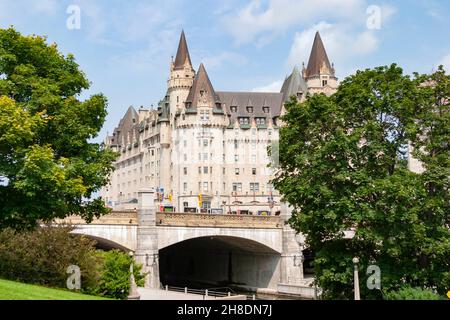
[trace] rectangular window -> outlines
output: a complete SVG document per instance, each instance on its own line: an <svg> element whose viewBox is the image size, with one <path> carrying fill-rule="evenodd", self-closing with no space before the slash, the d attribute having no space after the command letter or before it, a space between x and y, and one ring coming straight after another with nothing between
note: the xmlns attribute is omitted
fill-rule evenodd
<svg viewBox="0 0 450 320"><path fill-rule="evenodd" d="M256 168L252 168L252 175L256 175Z"/></svg>
<svg viewBox="0 0 450 320"><path fill-rule="evenodd" d="M237 149L239 148L239 141L238 140L234 140L234 148Z"/></svg>
<svg viewBox="0 0 450 320"><path fill-rule="evenodd" d="M224 176L226 173L226 169L227 168L223 167L223 172Z"/></svg>
<svg viewBox="0 0 450 320"><path fill-rule="evenodd" d="M184 147L187 147L187 142L185 139L183 142Z"/></svg>
<svg viewBox="0 0 450 320"><path fill-rule="evenodd" d="M259 183L250 183L250 191L255 192L259 192Z"/></svg>
<svg viewBox="0 0 450 320"><path fill-rule="evenodd" d="M203 172L204 174L208 174L208 167L203 167Z"/></svg>
<svg viewBox="0 0 450 320"><path fill-rule="evenodd" d="M186 192L187 192L187 182L184 182L183 185L183 191Z"/></svg>
<svg viewBox="0 0 450 320"><path fill-rule="evenodd" d="M203 145L204 147L208 146L208 140L206 139L203 140Z"/></svg>
<svg viewBox="0 0 450 320"><path fill-rule="evenodd" d="M268 107L263 107L263 112L265 113L269 113L270 108Z"/></svg>
<svg viewBox="0 0 450 320"><path fill-rule="evenodd" d="M187 154L184 154L183 156L185 163L187 160Z"/></svg>
<svg viewBox="0 0 450 320"><path fill-rule="evenodd" d="M209 183L207 182L203 182L203 192L208 192Z"/></svg>
<svg viewBox="0 0 450 320"><path fill-rule="evenodd" d="M185 175L187 175L187 167L185 167L183 168L184 174Z"/></svg>
<svg viewBox="0 0 450 320"><path fill-rule="evenodd" d="M238 175L240 174L240 169L239 168L235 168L235 174Z"/></svg>
<svg viewBox="0 0 450 320"><path fill-rule="evenodd" d="M235 155L234 158L235 158L235 162L239 162L239 155Z"/></svg>
<svg viewBox="0 0 450 320"><path fill-rule="evenodd" d="M259 125L265 125L266 123L266 118L256 118L256 124Z"/></svg>
<svg viewBox="0 0 450 320"><path fill-rule="evenodd" d="M243 125L248 125L249 123L249 118L247 117L241 117L239 118L239 122L241 125L245 124Z"/></svg>
<svg viewBox="0 0 450 320"><path fill-rule="evenodd" d="M328 82L327 80L323 80L322 82L322 86L326 86Z"/></svg>
<svg viewBox="0 0 450 320"><path fill-rule="evenodd" d="M208 153L204 153L203 156L203 160L208 160Z"/></svg>
<svg viewBox="0 0 450 320"><path fill-rule="evenodd" d="M233 192L241 192L242 190L242 183L233 183Z"/></svg>

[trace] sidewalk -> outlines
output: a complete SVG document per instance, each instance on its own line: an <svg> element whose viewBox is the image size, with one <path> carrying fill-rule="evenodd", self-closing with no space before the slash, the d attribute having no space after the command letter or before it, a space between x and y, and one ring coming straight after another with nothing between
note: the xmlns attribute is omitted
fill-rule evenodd
<svg viewBox="0 0 450 320"><path fill-rule="evenodd" d="M215 297L205 297L202 295L191 294L187 294L180 292L167 291L158 289L137 288L140 295L140 300L215 300Z"/></svg>

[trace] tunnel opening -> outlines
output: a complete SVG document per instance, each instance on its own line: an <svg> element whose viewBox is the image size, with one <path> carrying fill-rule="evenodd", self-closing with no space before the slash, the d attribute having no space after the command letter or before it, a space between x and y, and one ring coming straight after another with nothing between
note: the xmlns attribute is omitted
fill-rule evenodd
<svg viewBox="0 0 450 320"><path fill-rule="evenodd" d="M222 289L229 288L235 290L255 291L259 288L276 288L279 278L280 253L260 243L251 240L235 237L215 236L190 239L170 246L160 250L159 255L160 281L164 285L197 289Z"/></svg>

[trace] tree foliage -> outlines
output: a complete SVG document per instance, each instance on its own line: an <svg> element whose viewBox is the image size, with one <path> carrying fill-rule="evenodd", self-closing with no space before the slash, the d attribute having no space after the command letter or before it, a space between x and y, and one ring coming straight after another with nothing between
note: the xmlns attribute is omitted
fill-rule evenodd
<svg viewBox="0 0 450 320"><path fill-rule="evenodd" d="M130 287L130 274L131 276L130 267L132 260L133 262L133 273L137 286L144 287L145 275L141 273L142 265L138 264L127 254L123 252L115 250L100 253L103 263L100 269L101 275L97 287L91 293L102 296L119 299L124 299L129 295Z"/></svg>
<svg viewBox="0 0 450 320"><path fill-rule="evenodd" d="M382 290L397 290L406 283L416 287L435 288L441 293L448 289L450 281L449 182L450 172L449 134L450 114L449 110L450 78L441 68L431 75L406 76L396 64L358 72L344 80L333 96L315 95L300 105L294 99L286 106L287 112L283 119L286 124L280 131L280 170L274 181L275 186L293 207L293 214L290 223L292 227L306 236L306 243L316 254L314 264L316 280L327 298L350 298L353 294L353 271L352 258L356 256L360 259L362 297L379 299L380 293L368 291L365 285L367 265L376 264L381 268ZM408 146L422 163L425 171L418 174L407 169Z"/></svg>
<svg viewBox="0 0 450 320"><path fill-rule="evenodd" d="M0 278L29 283L62 288L66 288L66 282L69 275L66 271L70 265L77 265L81 271L81 280L82 290L88 290L97 286L100 275L98 266L102 261L97 254L95 248L95 242L83 236L71 234L73 228L64 226L54 228L40 227L32 231L18 231L7 229L0 231Z"/></svg>
<svg viewBox="0 0 450 320"><path fill-rule="evenodd" d="M115 154L90 140L96 137L105 120L107 101L101 93L83 101L78 100L81 91L89 88L90 84L84 74L79 68L72 55L63 56L54 44L48 45L45 38L37 36L23 36L13 29L0 29L0 181L0 227L33 228L39 220L50 221L55 218L63 218L69 214L76 213L88 220L108 212L100 199L89 200L108 180Z"/></svg>
<svg viewBox="0 0 450 320"><path fill-rule="evenodd" d="M398 290L390 292L385 295L385 300L443 300L443 297L437 294L431 290L427 290L420 288L413 288L409 286L405 286Z"/></svg>

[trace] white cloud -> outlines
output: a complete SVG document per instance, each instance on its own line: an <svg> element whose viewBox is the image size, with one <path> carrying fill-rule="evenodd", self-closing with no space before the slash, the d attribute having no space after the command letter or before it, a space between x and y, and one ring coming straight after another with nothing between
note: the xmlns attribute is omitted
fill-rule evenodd
<svg viewBox="0 0 450 320"><path fill-rule="evenodd" d="M450 72L450 54L449 54L442 58L442 59L439 63L439 65L443 65L445 69L449 74Z"/></svg>
<svg viewBox="0 0 450 320"><path fill-rule="evenodd" d="M382 24L384 24L388 23L391 19L397 12L397 8L390 5L385 4L381 6Z"/></svg>
<svg viewBox="0 0 450 320"><path fill-rule="evenodd" d="M347 21L365 21L366 17L365 6L365 0L318 0L314 1L304 0L269 0L264 8L262 0L253 0L248 5L241 9L235 14L230 14L223 17L222 21L225 28L235 39L237 44L252 42L263 43L269 42L274 35L281 33L294 26L306 25L318 20L337 19L341 18Z"/></svg>
<svg viewBox="0 0 450 320"><path fill-rule="evenodd" d="M222 67L224 64L229 63L240 66L246 65L248 63L248 59L244 56L240 54L233 52L226 51L214 56L206 57L200 60L202 60L204 64L207 69L216 69Z"/></svg>
<svg viewBox="0 0 450 320"><path fill-rule="evenodd" d="M255 88L250 91L254 92L280 92L283 82L281 81L275 81L267 85Z"/></svg>

